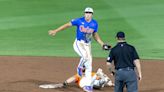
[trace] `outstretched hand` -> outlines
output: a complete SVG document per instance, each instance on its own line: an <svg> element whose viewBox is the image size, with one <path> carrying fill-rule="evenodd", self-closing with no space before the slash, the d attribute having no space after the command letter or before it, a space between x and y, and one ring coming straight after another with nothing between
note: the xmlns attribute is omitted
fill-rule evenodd
<svg viewBox="0 0 164 92"><path fill-rule="evenodd" d="M51 30L47 32L49 33L48 34L52 36L55 36L56 32L55 30Z"/></svg>

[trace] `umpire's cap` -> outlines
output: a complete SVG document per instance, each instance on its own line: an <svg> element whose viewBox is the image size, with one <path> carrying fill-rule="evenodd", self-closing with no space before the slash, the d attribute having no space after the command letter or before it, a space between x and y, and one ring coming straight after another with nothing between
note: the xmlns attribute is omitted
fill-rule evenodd
<svg viewBox="0 0 164 92"><path fill-rule="evenodd" d="M117 38L125 38L125 33L121 31L119 31L116 35Z"/></svg>

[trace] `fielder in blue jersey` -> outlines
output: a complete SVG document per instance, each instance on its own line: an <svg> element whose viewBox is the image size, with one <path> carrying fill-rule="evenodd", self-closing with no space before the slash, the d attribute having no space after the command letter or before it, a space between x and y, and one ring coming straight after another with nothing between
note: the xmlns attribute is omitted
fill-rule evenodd
<svg viewBox="0 0 164 92"><path fill-rule="evenodd" d="M106 46L102 40L100 38L97 32L98 30L98 24L96 20L92 19L94 13L92 8L88 7L84 9L84 17L73 19L69 22L65 24L54 30L50 30L48 34L53 36L57 34L56 33L72 26L76 26L77 27L76 32L76 37L75 41L73 45L74 49L76 52L81 58L79 64L77 68L77 72L79 76L82 76L82 71L85 66L85 71L86 83L83 89L86 92L92 92L91 79L92 65L92 61L91 44L91 40L92 36L103 48L104 49L106 49L111 46Z"/></svg>

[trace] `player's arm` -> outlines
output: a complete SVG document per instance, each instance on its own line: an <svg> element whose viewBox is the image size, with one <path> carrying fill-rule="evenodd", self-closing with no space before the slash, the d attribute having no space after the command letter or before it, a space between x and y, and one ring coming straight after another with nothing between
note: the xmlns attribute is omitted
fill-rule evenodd
<svg viewBox="0 0 164 92"><path fill-rule="evenodd" d="M140 81L142 78L141 66L140 61L139 59L135 59L134 62L135 65L138 72L138 75Z"/></svg>
<svg viewBox="0 0 164 92"><path fill-rule="evenodd" d="M49 35L55 36L56 33L63 30L72 26L72 24L73 23L69 22L65 24L57 28L58 29L51 30L47 33L49 33Z"/></svg>
<svg viewBox="0 0 164 92"><path fill-rule="evenodd" d="M93 37L102 47L104 44L104 43L101 39L98 33L96 31L94 34L93 32Z"/></svg>
<svg viewBox="0 0 164 92"><path fill-rule="evenodd" d="M101 46L103 50L110 50L111 48L111 46L107 44L104 43L101 39L98 33L96 31L94 34L93 32L93 37Z"/></svg>

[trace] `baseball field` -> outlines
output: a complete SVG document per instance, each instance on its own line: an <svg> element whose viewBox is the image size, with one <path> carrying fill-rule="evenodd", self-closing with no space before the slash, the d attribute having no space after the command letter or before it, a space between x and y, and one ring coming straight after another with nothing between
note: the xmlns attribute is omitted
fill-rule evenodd
<svg viewBox="0 0 164 92"><path fill-rule="evenodd" d="M65 23L66 23L75 18L83 16L83 12L86 6L91 6L94 10L94 17L98 22L99 26L99 30L98 32L101 37L103 41L113 46L116 44L115 35L118 31L124 31L126 35L127 42L135 46L138 51L141 60L143 75L143 79L139 85L139 92L164 92L164 75L163 70L164 62L164 38L163 34L164 26L164 0L0 0L0 69L0 92L81 92L83 91L74 84L73 84L66 88L62 89L41 89L37 86L44 83L58 83L62 82L69 77L76 73L76 68L78 64L79 60L78 56L74 51L72 45L75 39L75 27L70 28L59 33L54 37L48 36L48 30L54 29ZM105 62L109 52L103 51L101 47L93 40L92 44L93 62L93 71L100 67L108 74L108 70L106 68ZM95 92L113 92L113 87L106 87L101 90L95 90ZM112 79L113 81L113 77L109 75Z"/></svg>

